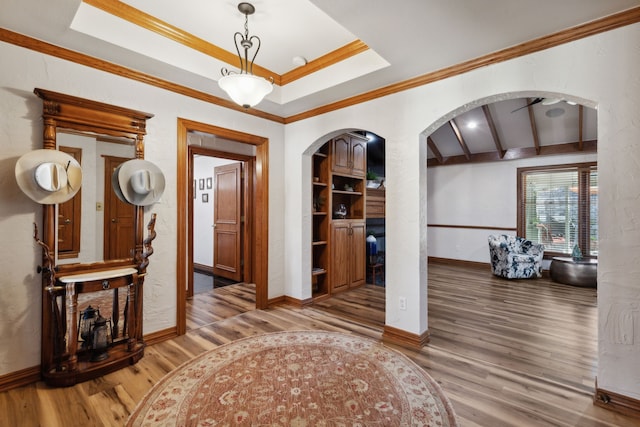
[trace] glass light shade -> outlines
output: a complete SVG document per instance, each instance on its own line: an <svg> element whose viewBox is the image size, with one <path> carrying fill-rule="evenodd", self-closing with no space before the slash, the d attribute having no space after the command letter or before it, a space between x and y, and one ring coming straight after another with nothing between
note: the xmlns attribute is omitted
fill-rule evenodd
<svg viewBox="0 0 640 427"><path fill-rule="evenodd" d="M262 101L262 99L272 91L273 87L271 82L263 78L249 74L229 74L219 79L218 84L230 97L235 102L245 108L252 107Z"/></svg>

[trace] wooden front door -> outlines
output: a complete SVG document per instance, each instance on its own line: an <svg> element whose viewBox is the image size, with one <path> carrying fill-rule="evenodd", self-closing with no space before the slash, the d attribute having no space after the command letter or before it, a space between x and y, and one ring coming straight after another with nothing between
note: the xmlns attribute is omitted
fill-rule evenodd
<svg viewBox="0 0 640 427"><path fill-rule="evenodd" d="M234 163L214 168L214 217L213 248L214 252L213 263L213 274L236 281L242 281L242 236L241 232L242 226L242 163Z"/></svg>
<svg viewBox="0 0 640 427"><path fill-rule="evenodd" d="M133 258L135 247L135 206L122 201L116 196L112 186L112 175L116 168L122 163L131 159L111 156L103 156L105 163L104 192L104 259L108 260L129 258Z"/></svg>

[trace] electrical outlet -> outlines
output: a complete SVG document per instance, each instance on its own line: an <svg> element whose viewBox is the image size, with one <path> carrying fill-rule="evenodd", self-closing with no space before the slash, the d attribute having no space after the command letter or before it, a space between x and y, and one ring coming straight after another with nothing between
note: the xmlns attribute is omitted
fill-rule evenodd
<svg viewBox="0 0 640 427"><path fill-rule="evenodd" d="M399 297L399 309L402 310L406 310L406 297Z"/></svg>

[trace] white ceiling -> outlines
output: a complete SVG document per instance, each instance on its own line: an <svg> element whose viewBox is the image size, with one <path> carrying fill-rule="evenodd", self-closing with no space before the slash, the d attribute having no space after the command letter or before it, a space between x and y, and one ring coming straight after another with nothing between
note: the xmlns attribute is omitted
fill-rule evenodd
<svg viewBox="0 0 640 427"><path fill-rule="evenodd" d="M368 91L424 74L640 5L640 0L486 0L482 1L406 0L253 0L257 12L249 17L249 34L259 36L263 43L255 63L280 75L295 68L292 58L300 55L311 61L358 39L366 43L371 51L333 67L274 91L273 97L259 105L258 109L285 117ZM0 5L0 26L50 43L94 56L221 97L227 97L216 85L222 66L233 68L227 64L116 17L79 0L1 0ZM233 33L244 30L244 16L238 10L236 0L123 0L126 4L234 54ZM99 0L108 4L118 0Z"/></svg>
<svg viewBox="0 0 640 427"><path fill-rule="evenodd" d="M639 0L393 0L253 0L257 12L249 17L249 32L262 38L262 45L255 64L281 75L294 69L293 58L299 55L311 61L357 40L364 42L371 49L276 89L256 108L265 112L286 117L447 67L638 6ZM236 68L229 64L94 7L91 3L118 4L117 0L21 0L0 0L0 27L139 71L206 93L228 99L217 85L221 67ZM122 0L125 4L203 40L235 54L232 35L237 31L244 32L244 16L238 10L236 0Z"/></svg>

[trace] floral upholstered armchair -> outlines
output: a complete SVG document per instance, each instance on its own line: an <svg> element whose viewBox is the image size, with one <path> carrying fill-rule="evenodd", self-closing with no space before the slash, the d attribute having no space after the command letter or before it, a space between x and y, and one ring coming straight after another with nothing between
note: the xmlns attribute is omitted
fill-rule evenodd
<svg viewBox="0 0 640 427"><path fill-rule="evenodd" d="M497 276L510 279L519 278L538 278L542 276L542 262L544 250L544 245L532 242L521 237L505 235L491 235L488 239L490 253L492 273Z"/></svg>

